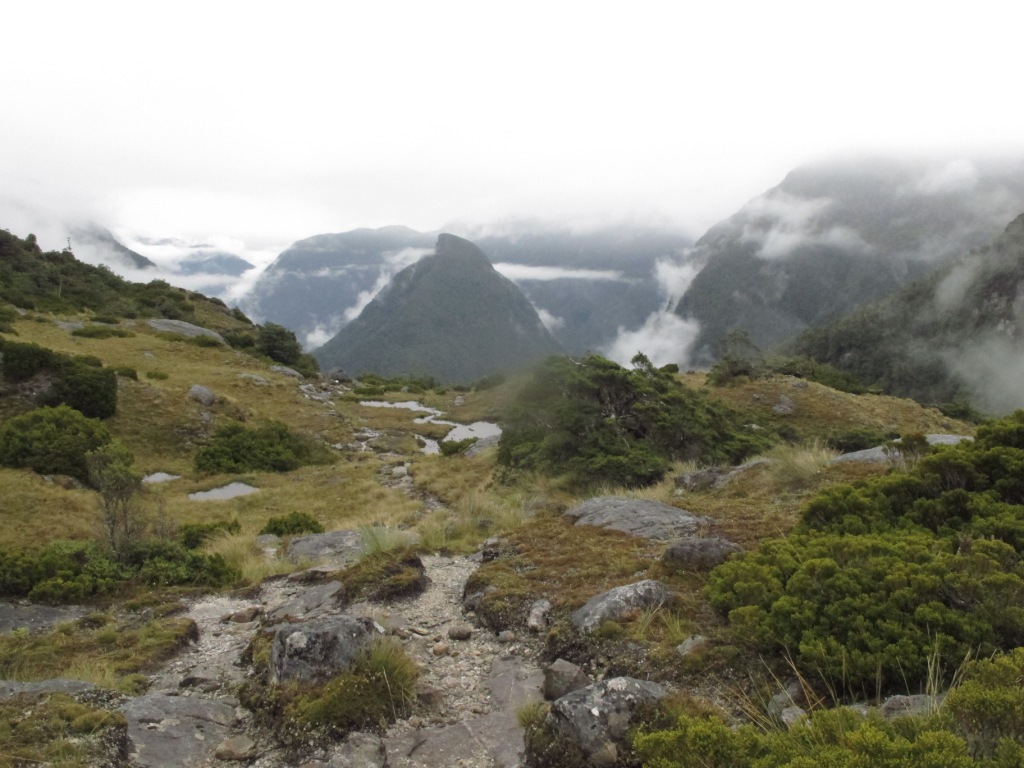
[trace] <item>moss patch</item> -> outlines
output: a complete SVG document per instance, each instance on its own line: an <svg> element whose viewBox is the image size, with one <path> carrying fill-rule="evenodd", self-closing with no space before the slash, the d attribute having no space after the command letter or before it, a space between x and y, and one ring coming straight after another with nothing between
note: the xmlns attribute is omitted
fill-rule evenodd
<svg viewBox="0 0 1024 768"><path fill-rule="evenodd" d="M379 602L420 594L424 591L428 582L422 561L412 548L402 548L389 551L371 553L333 576L343 583L339 598L346 603L364 600Z"/></svg>

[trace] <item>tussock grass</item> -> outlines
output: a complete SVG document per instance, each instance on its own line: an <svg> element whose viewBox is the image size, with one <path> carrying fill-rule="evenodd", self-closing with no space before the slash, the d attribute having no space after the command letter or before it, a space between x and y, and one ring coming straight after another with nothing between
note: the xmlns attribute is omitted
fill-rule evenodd
<svg viewBox="0 0 1024 768"><path fill-rule="evenodd" d="M823 478L823 473L830 467L832 460L839 454L827 446L822 440L816 438L802 444L779 444L763 456L771 462L761 474L762 481L767 485L767 491L788 491L817 487Z"/></svg>
<svg viewBox="0 0 1024 768"><path fill-rule="evenodd" d="M24 632L15 632L0 636L0 679L28 681L72 676L129 693L138 693L141 680L138 675L172 656L196 635L195 625L191 620L178 617L160 618L140 624L129 619L118 621L106 614L96 614L78 621L61 625L48 634L34 635Z"/></svg>
<svg viewBox="0 0 1024 768"><path fill-rule="evenodd" d="M293 563L287 559L273 556L269 557L256 543L251 534L229 534L225 533L214 537L203 545L203 551L209 555L219 554L225 559L230 567L237 568L244 582L251 584L260 583L263 579L275 575L290 573L300 569L303 565Z"/></svg>

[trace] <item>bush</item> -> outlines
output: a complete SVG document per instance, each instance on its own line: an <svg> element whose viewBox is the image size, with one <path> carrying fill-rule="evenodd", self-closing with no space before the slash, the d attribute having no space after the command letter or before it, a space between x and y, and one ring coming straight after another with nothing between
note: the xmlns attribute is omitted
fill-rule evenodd
<svg viewBox="0 0 1024 768"><path fill-rule="evenodd" d="M0 427L0 465L17 468L28 468L40 474L54 474L69 475L84 483L88 482L87 454L109 443L111 439L109 432L100 420L88 418L78 411L65 405L54 408L44 407L10 419Z"/></svg>
<svg viewBox="0 0 1024 768"><path fill-rule="evenodd" d="M575 486L602 485L644 486L661 480L672 461L693 460L708 464L731 463L768 446L771 438L746 430L736 415L724 406L712 402L702 393L685 387L674 375L656 369L642 354L634 358L634 370L628 370L594 354L582 359L552 358L539 366L507 414L499 447L498 462L512 469L536 470L548 474L567 474Z"/></svg>
<svg viewBox="0 0 1024 768"><path fill-rule="evenodd" d="M151 586L191 585L216 587L236 583L241 577L239 570L231 567L221 555L207 555L188 549L178 542L151 540L137 545L127 552L125 562L132 570L136 581Z"/></svg>
<svg viewBox="0 0 1024 768"><path fill-rule="evenodd" d="M260 534L272 534L280 537L311 533L323 533L325 528L313 517L307 513L299 511L294 511L284 516L271 517L261 530Z"/></svg>
<svg viewBox="0 0 1024 768"><path fill-rule="evenodd" d="M152 370L145 373L146 378L153 380L165 380L169 378L169 374L163 371L157 370Z"/></svg>
<svg viewBox="0 0 1024 768"><path fill-rule="evenodd" d="M826 682L832 690L854 695L903 690L926 682L930 660L952 670L970 653L989 654L1024 644L1024 414L1020 413L981 428L976 442L944 448L919 459L914 469L854 486L831 487L807 504L793 536L763 543L760 550L730 561L711 572L707 590L708 600L729 619L735 638L759 650L790 654L805 675Z"/></svg>
<svg viewBox="0 0 1024 768"><path fill-rule="evenodd" d="M1024 648L1018 648L1006 654L972 662L965 666L962 682L950 692L943 706L943 712L951 719L957 733L965 739L974 757L990 758L995 756L1003 739L1012 742L1019 747L1024 741Z"/></svg>
<svg viewBox="0 0 1024 768"><path fill-rule="evenodd" d="M478 442L479 438L472 437L457 441L453 440L449 441L445 440L439 441L439 449L442 456L449 457L465 453L471 446Z"/></svg>
<svg viewBox="0 0 1024 768"><path fill-rule="evenodd" d="M928 766L935 768L969 768L975 764L968 753L965 742L947 729L938 718L906 718L887 722L876 715L866 717L851 709L839 708L814 713L799 727L790 730L762 732L748 725L733 729L718 717L700 717L681 715L673 726L662 730L640 729L632 738L637 758L650 768L738 768L749 766L760 768L858 768L904 768L908 766Z"/></svg>
<svg viewBox="0 0 1024 768"><path fill-rule="evenodd" d="M83 338L102 339L115 337L122 338L129 338L134 336L133 332L124 329L98 326L86 326L72 331L70 335Z"/></svg>
<svg viewBox="0 0 1024 768"><path fill-rule="evenodd" d="M24 381L37 375L50 374L50 386L39 397L39 404L54 406L62 404L69 405L89 417L104 418L115 415L117 402L117 386L115 372L102 368L102 362L97 358L89 356L78 356L73 358L34 344L2 341L0 345L3 375L8 381L15 382Z"/></svg>
<svg viewBox="0 0 1024 768"><path fill-rule="evenodd" d="M55 541L36 552L0 553L0 594L15 597L28 597L34 601L52 604L79 602L92 596L106 594L117 588L128 575L125 570L92 542L72 541Z"/></svg>
<svg viewBox="0 0 1024 768"><path fill-rule="evenodd" d="M201 473L237 473L251 471L263 471L286 472L308 464L323 463L329 460L329 456L324 448L305 437L291 433L285 424L278 422L269 422L252 430L238 423L219 428L209 442L198 451L195 460L196 470Z"/></svg>

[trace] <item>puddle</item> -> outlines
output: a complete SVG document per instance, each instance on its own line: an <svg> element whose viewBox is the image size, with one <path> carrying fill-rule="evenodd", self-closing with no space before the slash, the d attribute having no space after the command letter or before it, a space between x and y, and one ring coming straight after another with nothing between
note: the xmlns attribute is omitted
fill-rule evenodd
<svg viewBox="0 0 1024 768"><path fill-rule="evenodd" d="M453 427L441 441L457 441L472 438L484 439L488 437L500 437L501 429L497 424L480 421L467 425L441 419L445 412L424 405L415 401L390 402L380 401L360 401L360 405L370 407L395 408L408 410L427 415L414 419L415 424L433 423ZM438 441L420 435L416 435L417 440L423 444L422 453L428 454L436 454L440 452Z"/></svg>
<svg viewBox="0 0 1024 768"><path fill-rule="evenodd" d="M178 479L180 479L180 476L162 472L157 472L143 477L142 482L145 484L153 484L166 482Z"/></svg>
<svg viewBox="0 0 1024 768"><path fill-rule="evenodd" d="M187 494L190 500L200 501L226 500L250 494L259 490L247 484L239 482L233 482L224 486L206 491Z"/></svg>

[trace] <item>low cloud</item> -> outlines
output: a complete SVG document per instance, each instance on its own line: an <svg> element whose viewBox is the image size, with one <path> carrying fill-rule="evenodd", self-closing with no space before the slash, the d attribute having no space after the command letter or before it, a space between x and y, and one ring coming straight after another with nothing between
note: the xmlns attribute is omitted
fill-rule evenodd
<svg viewBox="0 0 1024 768"><path fill-rule="evenodd" d="M328 319L323 323L316 326L313 330L306 333L303 338L303 345L306 350L312 350L324 345L328 341L335 335L343 323L341 317L335 316Z"/></svg>
<svg viewBox="0 0 1024 768"><path fill-rule="evenodd" d="M980 176L976 166L973 162L964 158L953 160L943 164L929 168L915 186L917 192L927 195L935 195L971 191L977 186Z"/></svg>
<svg viewBox="0 0 1024 768"><path fill-rule="evenodd" d="M774 193L757 198L746 205L742 210L748 219L743 227L742 240L760 244L756 255L767 260L782 260L799 249L809 247L834 247L848 250L866 252L872 247L853 229L840 225L828 226L822 221L823 215L832 205L832 200L825 198L802 198L777 189Z"/></svg>
<svg viewBox="0 0 1024 768"><path fill-rule="evenodd" d="M965 383L974 395L973 402L984 411L998 415L1005 414L1024 407L1024 391L1019 384L1024 378L1024 349L1010 338L1002 335L992 334L983 339L974 341L960 349L947 351L943 357L950 370Z"/></svg>
<svg viewBox="0 0 1024 768"><path fill-rule="evenodd" d="M540 307L535 307L538 315L542 323L549 332L553 332L561 328L565 325L565 320Z"/></svg>
<svg viewBox="0 0 1024 768"><path fill-rule="evenodd" d="M382 261L381 270L376 281L370 289L360 292L355 304L345 309L342 316L344 323L340 323L331 335L337 332L341 325L357 318L365 308L390 282L397 273L420 260L424 256L434 251L430 248L408 248L395 252L387 252L382 255Z"/></svg>
<svg viewBox="0 0 1024 768"><path fill-rule="evenodd" d="M683 261L664 259L657 261L654 270L663 299L663 309L650 314L642 326L636 329L619 328L615 339L603 351L604 356L626 366L637 352L642 352L657 366L675 363L683 367L688 366L693 346L699 333L700 325L696 320L681 317L672 311L702 266L695 260L695 251L687 251Z"/></svg>
<svg viewBox="0 0 1024 768"><path fill-rule="evenodd" d="M547 281L559 279L571 279L614 281L624 280L621 271L610 270L571 269L549 266L536 266L502 262L493 265L496 270L504 276L514 282L529 281Z"/></svg>

